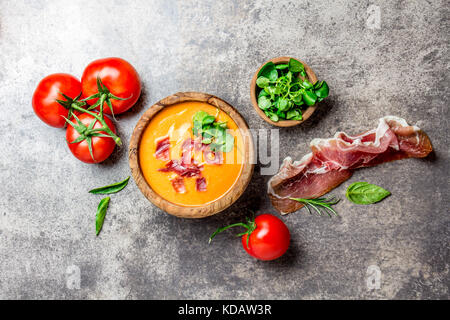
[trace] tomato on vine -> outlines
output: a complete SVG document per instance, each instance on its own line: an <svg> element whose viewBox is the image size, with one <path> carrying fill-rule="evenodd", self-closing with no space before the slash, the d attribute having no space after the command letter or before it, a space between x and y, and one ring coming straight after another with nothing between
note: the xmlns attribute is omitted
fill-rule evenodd
<svg viewBox="0 0 450 320"><path fill-rule="evenodd" d="M69 149L76 158L87 163L98 163L107 159L112 153L115 147L114 137L116 137L116 129L113 123L107 116L101 117L94 113L90 112L74 116L72 120L68 120L68 126L66 132L66 139Z"/></svg>
<svg viewBox="0 0 450 320"><path fill-rule="evenodd" d="M91 62L85 69L81 79L82 91L86 102L92 106L87 109L94 109L101 110L100 106L103 105L103 112L112 115L123 113L132 107L137 101L140 95L141 89L141 84L139 76L137 72L131 64L120 58L105 58Z"/></svg>
<svg viewBox="0 0 450 320"><path fill-rule="evenodd" d="M263 214L258 216L253 220L247 219L247 223L237 223L229 225L225 227L219 228L212 234L209 240L210 242L217 234L230 228L239 226L243 227L247 230L237 236L241 236L242 244L246 252L250 255L260 260L273 260L282 256L288 249L290 242L290 234L289 230L282 220L270 214Z"/></svg>
<svg viewBox="0 0 450 320"><path fill-rule="evenodd" d="M47 76L40 81L33 94L32 100L32 104L34 111L39 118L48 125L53 127L62 128L65 126L66 122L65 118L71 118L72 110L58 103L56 99L63 99L61 93L65 93L69 97L73 99L81 94L81 82L75 77L69 74L61 73L55 73Z"/></svg>

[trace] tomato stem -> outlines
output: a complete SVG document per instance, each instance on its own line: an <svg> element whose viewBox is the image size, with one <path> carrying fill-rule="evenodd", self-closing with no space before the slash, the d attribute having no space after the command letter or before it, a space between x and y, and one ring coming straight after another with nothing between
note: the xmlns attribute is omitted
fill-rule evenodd
<svg viewBox="0 0 450 320"><path fill-rule="evenodd" d="M230 228L235 227L243 227L247 230L246 231L237 235L238 236L243 236L247 234L246 245L247 243L247 248L249 248L249 238L251 234L256 228L256 222L255 224L254 219L252 220L248 218L247 218L247 223L240 222L238 223L231 224L227 226L218 228L210 237L209 239L209 243L211 243L212 239L218 234Z"/></svg>
<svg viewBox="0 0 450 320"><path fill-rule="evenodd" d="M104 119L103 112L103 103L99 114L89 111L92 108L85 109L82 107L86 105L85 99L81 100L78 100L82 95L81 91L77 97L73 98L70 97L61 92L60 93L66 100L55 99L57 102L64 107L69 110L69 120L73 114L73 110L79 111L83 113L88 113L96 119L104 126L97 131L103 131L110 135L117 145L120 146L122 145L121 139L111 130L107 124ZM102 94L101 100L105 99Z"/></svg>
<svg viewBox="0 0 450 320"><path fill-rule="evenodd" d="M101 123L103 127L101 128L91 129L94 131L103 131L110 135L118 146L121 146L122 144L120 137L117 136L109 127L106 123L102 116L99 116L103 114L102 113L98 114L94 112L92 112L79 106L78 105L77 103L73 103L71 106L73 109L84 113L88 113L90 115L94 117Z"/></svg>

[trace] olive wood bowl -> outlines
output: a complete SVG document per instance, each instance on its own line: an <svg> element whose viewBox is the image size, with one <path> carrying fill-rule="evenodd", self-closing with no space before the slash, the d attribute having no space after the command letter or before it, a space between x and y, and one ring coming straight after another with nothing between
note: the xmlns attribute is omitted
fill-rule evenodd
<svg viewBox="0 0 450 320"><path fill-rule="evenodd" d="M179 92L163 99L156 103L146 111L139 120L131 136L129 148L129 164L133 178L140 190L148 200L161 209L175 216L185 218L201 218L213 215L227 208L231 205L243 194L251 179L254 167L254 147L252 138L247 123L234 107L218 97L208 94L197 92ZM139 148L141 137L147 126L155 115L163 108L176 104L189 101L193 101L204 102L218 108L228 114L234 121L240 130L243 140L244 152L243 166L241 173L234 185L221 197L214 201L201 206L182 206L171 202L165 199L154 191L146 181L141 170L139 159Z"/></svg>
<svg viewBox="0 0 450 320"><path fill-rule="evenodd" d="M251 81L250 87L250 91L251 101L254 108L260 117L268 123L275 126L282 127L289 127L298 125L302 123L308 119L312 115L316 109L317 103L313 105L308 107L302 114L303 119L301 121L295 120L281 120L277 122L272 121L266 115L263 110L259 108L257 100L256 89L257 91L256 81L258 77L258 74L262 67L266 65L268 62L272 62L275 64L281 64L288 63L291 57L277 57L263 63L258 69L255 73ZM313 71L306 63L301 60L294 58L296 60L300 62L304 65L308 80L312 83L316 83L318 79Z"/></svg>

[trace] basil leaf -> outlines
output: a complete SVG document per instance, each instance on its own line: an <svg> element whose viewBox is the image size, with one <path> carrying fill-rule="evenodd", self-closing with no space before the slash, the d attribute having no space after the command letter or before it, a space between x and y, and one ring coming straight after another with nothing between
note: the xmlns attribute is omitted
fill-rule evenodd
<svg viewBox="0 0 450 320"><path fill-rule="evenodd" d="M288 64L289 69L292 73L301 72L303 71L304 73L304 68L303 64L296 60L291 58L289 61L289 66Z"/></svg>
<svg viewBox="0 0 450 320"><path fill-rule="evenodd" d="M256 83L258 87L263 88L267 87L269 85L270 81L269 79L263 76L257 78Z"/></svg>
<svg viewBox="0 0 450 320"><path fill-rule="evenodd" d="M352 202L358 204L370 204L378 202L382 200L391 194L390 192L376 185L365 182L355 182L350 185L347 189L346 193L346 197Z"/></svg>
<svg viewBox="0 0 450 320"><path fill-rule="evenodd" d="M260 96L258 100L258 106L263 110L269 109L272 104L272 103L269 98L268 98L265 96Z"/></svg>
<svg viewBox="0 0 450 320"><path fill-rule="evenodd" d="M105 217L109 203L110 199L110 197L106 197L101 200L98 206L96 216L96 235L98 236L102 228Z"/></svg>
<svg viewBox="0 0 450 320"><path fill-rule="evenodd" d="M93 189L89 191L89 193L96 194L109 194L116 193L120 191L126 187L130 178L129 175L125 180L115 183L105 186Z"/></svg>

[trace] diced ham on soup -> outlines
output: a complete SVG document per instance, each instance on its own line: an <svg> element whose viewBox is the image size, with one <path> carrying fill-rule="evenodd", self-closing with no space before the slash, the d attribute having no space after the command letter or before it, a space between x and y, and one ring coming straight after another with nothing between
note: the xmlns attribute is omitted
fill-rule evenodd
<svg viewBox="0 0 450 320"><path fill-rule="evenodd" d="M169 137L164 137L166 138L159 139L157 142L155 153L155 158L159 160L163 160L166 161L170 159L170 142Z"/></svg>
<svg viewBox="0 0 450 320"><path fill-rule="evenodd" d="M355 136L350 136L343 132L336 133L334 137L329 139L314 139L310 145L312 152L306 155L299 161L293 162L290 157L286 158L278 173L268 181L268 193L274 207L283 214L294 212L304 205L288 198L303 198L307 199L316 198L323 195L351 177L354 169L372 166L385 162L407 158L421 158L427 156L432 150L432 145L427 135L416 126L409 126L404 119L392 116L387 116L380 119L377 128Z"/></svg>

